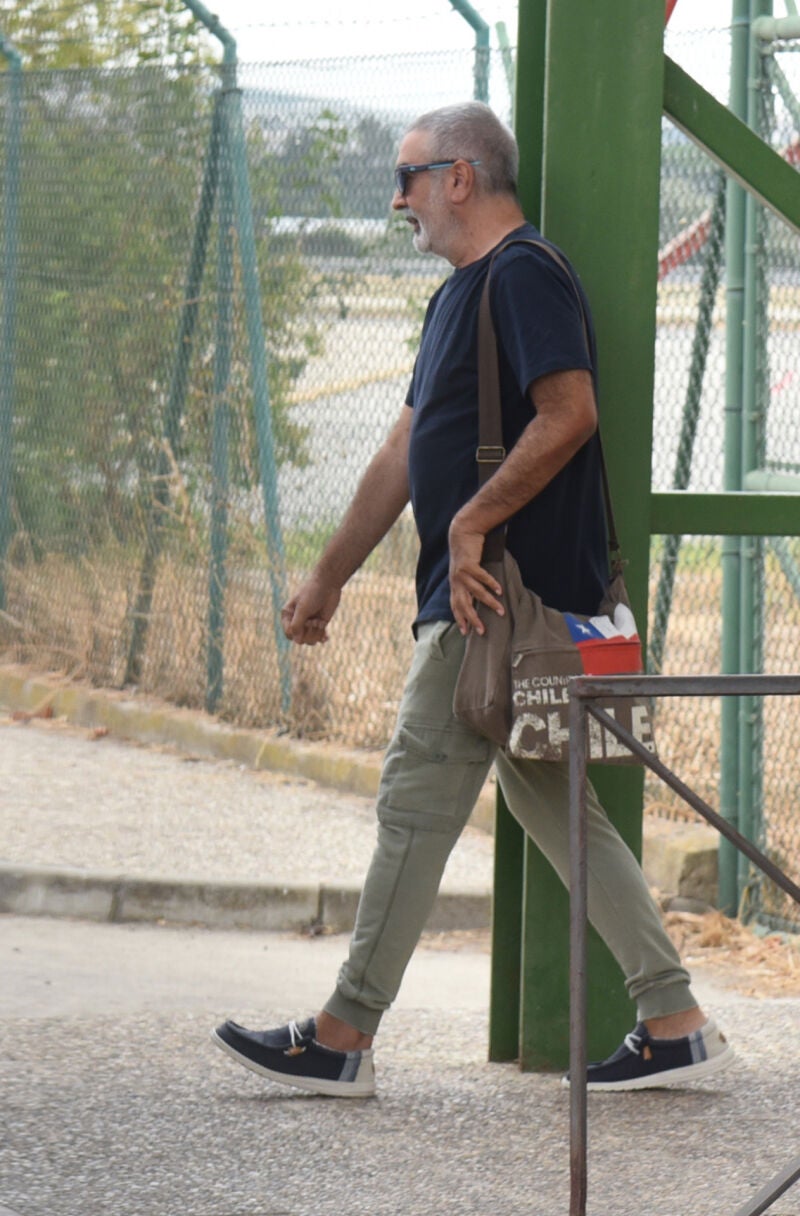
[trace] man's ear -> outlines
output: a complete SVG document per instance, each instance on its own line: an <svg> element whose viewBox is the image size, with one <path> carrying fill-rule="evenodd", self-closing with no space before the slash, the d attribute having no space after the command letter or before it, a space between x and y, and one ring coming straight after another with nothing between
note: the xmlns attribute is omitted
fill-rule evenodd
<svg viewBox="0 0 800 1216"><path fill-rule="evenodd" d="M455 203L464 203L475 191L475 168L465 160L457 160L450 169L450 186L451 200Z"/></svg>

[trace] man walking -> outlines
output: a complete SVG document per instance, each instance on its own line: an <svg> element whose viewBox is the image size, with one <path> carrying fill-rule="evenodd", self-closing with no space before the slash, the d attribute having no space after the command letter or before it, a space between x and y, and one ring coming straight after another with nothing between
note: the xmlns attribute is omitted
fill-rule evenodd
<svg viewBox="0 0 800 1216"><path fill-rule="evenodd" d="M282 611L283 631L296 644L324 643L344 586L411 501L420 538L414 654L393 737L386 754L378 798L378 841L363 889L353 936L333 993L316 1017L272 1030L252 1031L227 1021L213 1033L217 1044L248 1068L277 1081L326 1095L362 1097L375 1093L372 1041L383 1014L391 1005L435 899L448 856L468 818L493 760L509 808L564 880L568 880L568 765L513 759L453 717L453 693L469 631L483 632L476 604L503 613L501 589L481 565L484 539L496 526L505 525L507 547L519 563L524 582L556 609L594 613L607 580L607 550L598 447L593 334L587 344L576 280L544 250L524 241L541 237L525 220L516 193L518 150L513 136L486 105L474 102L434 110L415 121L399 145L392 207L410 223L416 250L444 256L455 269L429 302L413 377L400 417L366 471L348 511L311 575ZM590 789L587 801L589 852L589 916L622 968L640 1020L610 1060L588 1066L590 1089L631 1089L699 1078L728 1066L734 1053L690 993L689 978L661 923L640 868ZM488 482L477 489L477 311L482 289L492 260L491 309L498 340L506 459Z"/></svg>

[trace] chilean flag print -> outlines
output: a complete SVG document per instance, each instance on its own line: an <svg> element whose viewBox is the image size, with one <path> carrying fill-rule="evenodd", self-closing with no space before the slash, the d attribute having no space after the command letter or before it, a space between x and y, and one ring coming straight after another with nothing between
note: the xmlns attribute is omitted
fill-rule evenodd
<svg viewBox="0 0 800 1216"><path fill-rule="evenodd" d="M596 676L642 672L641 644L632 612L626 604L619 603L615 606L613 619L607 615L590 617L578 616L567 612L563 614L572 638L581 656L584 674Z"/></svg>

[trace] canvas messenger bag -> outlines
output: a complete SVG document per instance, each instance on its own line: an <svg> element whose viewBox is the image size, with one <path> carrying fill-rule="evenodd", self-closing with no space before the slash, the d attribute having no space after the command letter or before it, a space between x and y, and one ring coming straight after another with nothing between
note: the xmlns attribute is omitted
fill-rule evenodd
<svg viewBox="0 0 800 1216"><path fill-rule="evenodd" d="M606 470L601 448L602 479L611 558L609 583L594 615L561 612L545 605L534 591L524 587L517 562L505 548L505 528L497 529L486 537L482 565L503 587L504 616L477 605L486 633L470 632L454 696L455 716L505 749L514 758L564 762L569 756L568 683L575 676L642 672L641 643L626 592ZM480 303L478 332L479 350L479 446L477 455L479 485L485 484L504 458L497 345L489 303L490 265ZM655 751L649 705L642 699L618 698L601 701L601 706L648 748ZM606 729L590 717L587 743L589 760L608 763L638 763L637 759ZM588 350L588 327L581 297L568 266L555 250L541 241L509 241L498 252L515 243L530 243L544 250L568 276L580 302Z"/></svg>

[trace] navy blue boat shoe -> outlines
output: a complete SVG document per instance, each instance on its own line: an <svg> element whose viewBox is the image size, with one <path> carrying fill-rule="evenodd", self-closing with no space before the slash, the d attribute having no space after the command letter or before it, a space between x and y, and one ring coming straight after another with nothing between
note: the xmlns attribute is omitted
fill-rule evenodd
<svg viewBox="0 0 800 1216"><path fill-rule="evenodd" d="M228 1020L212 1032L212 1039L220 1048L245 1067L272 1080L317 1094L338 1097L368 1097L376 1094L372 1049L348 1052L331 1049L317 1042L315 1021L313 1017L303 1022L290 1021L286 1026L267 1031L252 1031Z"/></svg>
<svg viewBox="0 0 800 1216"><path fill-rule="evenodd" d="M592 1091L618 1091L660 1087L699 1080L726 1069L734 1060L735 1054L713 1019L709 1019L700 1029L680 1038L662 1039L652 1037L643 1022L637 1024L613 1055L601 1062L589 1063L587 1067L587 1090ZM565 1076L562 1083L569 1085L569 1076Z"/></svg>

